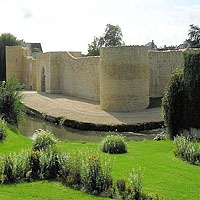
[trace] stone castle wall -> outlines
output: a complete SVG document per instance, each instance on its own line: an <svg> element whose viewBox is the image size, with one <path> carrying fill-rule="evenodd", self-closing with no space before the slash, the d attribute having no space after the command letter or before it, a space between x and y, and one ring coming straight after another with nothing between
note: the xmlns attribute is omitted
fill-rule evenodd
<svg viewBox="0 0 200 200"><path fill-rule="evenodd" d="M36 74L36 68L37 70L36 64L36 60L31 57L29 53L30 53L28 49L20 46L10 46L6 47L6 69L7 67L6 74L7 79L15 74L19 81L25 85L26 89L31 90L36 90L37 83L36 80L37 79Z"/></svg>
<svg viewBox="0 0 200 200"><path fill-rule="evenodd" d="M19 80L25 84L27 90L34 90L52 93L59 93L77 97L83 98L100 102L101 108L105 110L118 111L130 111L147 108L149 103L149 97L162 97L164 92L165 86L169 79L171 72L177 67L183 67L184 63L183 55L181 51L166 51L162 52L152 51L148 52L146 46L133 46L111 47L101 48L100 52L100 56L94 57L82 57L80 52L52 52L42 53L37 55L36 60L31 57L28 49L18 46L13 47L6 47L7 77L8 78L14 74L16 74Z"/></svg>
<svg viewBox="0 0 200 200"><path fill-rule="evenodd" d="M100 83L100 96L101 108L105 110L123 111L127 111L138 110L148 107L149 103L149 77L148 58L147 47L129 46L124 46L120 48L117 47L101 48L100 53L101 66Z"/></svg>
<svg viewBox="0 0 200 200"><path fill-rule="evenodd" d="M154 98L157 97L161 97L163 96L165 87L169 80L170 74L177 68L184 67L184 61L183 52L181 51L150 51L148 52L149 72L150 76L149 87L149 93L150 97Z"/></svg>
<svg viewBox="0 0 200 200"><path fill-rule="evenodd" d="M87 57L75 58L70 54L66 52L51 52L38 55L37 60L38 69L37 72L38 81L37 86L37 91L42 91L42 79L45 79L45 91L51 93L60 93L96 101L99 101L100 90L99 85L100 87L99 78L100 72L99 57Z"/></svg>

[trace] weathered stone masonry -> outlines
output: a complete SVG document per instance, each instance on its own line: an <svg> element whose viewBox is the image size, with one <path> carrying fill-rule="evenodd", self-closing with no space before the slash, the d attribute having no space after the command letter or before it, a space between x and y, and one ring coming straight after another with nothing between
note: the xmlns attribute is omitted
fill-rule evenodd
<svg viewBox="0 0 200 200"><path fill-rule="evenodd" d="M106 110L128 112L136 110L146 109L149 104L149 97L163 97L164 89L172 71L177 67L184 67L184 59L181 51L165 51L161 52L153 51L148 51L146 46L131 46L111 47L101 48L100 52L100 56L92 57L81 57L79 52L50 52L37 54L36 59L31 57L29 49L19 46L10 47L6 47L7 78L15 74L21 82L25 84L27 90L33 90L51 93L59 93L99 102L102 109Z"/></svg>

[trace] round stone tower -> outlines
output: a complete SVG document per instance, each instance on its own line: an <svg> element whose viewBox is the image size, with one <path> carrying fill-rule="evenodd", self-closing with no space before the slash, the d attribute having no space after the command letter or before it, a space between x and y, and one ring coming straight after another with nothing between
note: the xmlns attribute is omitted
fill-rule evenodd
<svg viewBox="0 0 200 200"><path fill-rule="evenodd" d="M101 109L111 111L131 112L132 111L144 109L148 107L149 103L149 77L148 58L148 54L147 47L143 46L121 46L119 47L106 47L100 49L100 68L101 66L100 75L100 101Z"/></svg>

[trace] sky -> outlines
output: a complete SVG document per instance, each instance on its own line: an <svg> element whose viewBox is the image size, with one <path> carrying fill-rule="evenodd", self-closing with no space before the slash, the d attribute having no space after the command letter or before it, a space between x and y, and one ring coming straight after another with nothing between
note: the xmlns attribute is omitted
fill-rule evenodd
<svg viewBox="0 0 200 200"><path fill-rule="evenodd" d="M55 51L80 51L87 55L88 46L93 40L95 36L99 37L103 35L107 24L118 25L122 29L123 39L126 45L144 45L153 40L158 47L174 45L179 45L188 38L189 24L200 25L200 0L69 0L0 0L0 34L5 33L11 33L20 40L22 39L26 42L33 42L41 43L44 52Z"/></svg>

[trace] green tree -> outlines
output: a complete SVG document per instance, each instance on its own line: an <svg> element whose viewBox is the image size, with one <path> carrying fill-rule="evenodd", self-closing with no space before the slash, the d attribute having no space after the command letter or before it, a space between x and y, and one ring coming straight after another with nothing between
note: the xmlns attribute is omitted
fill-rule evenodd
<svg viewBox="0 0 200 200"><path fill-rule="evenodd" d="M185 60L184 75L185 90L187 95L187 100L184 104L185 106L184 111L185 109L185 119L187 119L187 128L193 127L194 128L200 129L200 122L199 124L200 118L200 66L200 53L185 52L184 55Z"/></svg>
<svg viewBox="0 0 200 200"><path fill-rule="evenodd" d="M173 139L180 131L183 128L184 124L183 118L184 110L184 96L185 98L184 91L184 80L183 69L176 69L176 70L172 75L170 80L167 86L166 87L162 101L162 110L164 122L168 133L171 139Z"/></svg>
<svg viewBox="0 0 200 200"><path fill-rule="evenodd" d="M116 26L109 24L107 24L106 27L104 35L100 38L100 42L101 46L110 47L116 46L120 46L124 44L124 42L122 40L123 35L121 29L117 24Z"/></svg>
<svg viewBox="0 0 200 200"><path fill-rule="evenodd" d="M15 46L20 44L20 41L16 39L17 38L13 35L9 33L3 33L0 37L0 81L5 81L6 79L6 46Z"/></svg>
<svg viewBox="0 0 200 200"><path fill-rule="evenodd" d="M190 25L189 34L188 32L189 39L187 41L190 45L192 47L200 47L200 27L196 25L192 24Z"/></svg>
<svg viewBox="0 0 200 200"><path fill-rule="evenodd" d="M18 121L19 123L24 117L24 106L21 102L21 101L23 97L22 93L23 85L21 85L15 77L11 77L7 82L4 81L0 82L0 116L7 122L14 125L18 125Z"/></svg>
<svg viewBox="0 0 200 200"><path fill-rule="evenodd" d="M177 70L173 73L170 81L167 86L165 90L164 96L162 100L162 108L164 121L167 129L168 134L172 140L175 136L179 134L182 129L188 129L188 130L192 127L198 129L200 129L200 82L200 53L196 52L184 52L184 56L185 64L184 69Z"/></svg>
<svg viewBox="0 0 200 200"><path fill-rule="evenodd" d="M94 37L94 39L92 43L90 44L88 44L88 54L86 55L91 56L98 56L100 54L100 50L99 39L100 38Z"/></svg>
<svg viewBox="0 0 200 200"><path fill-rule="evenodd" d="M121 29L117 24L116 26L109 24L107 24L106 27L105 32L102 36L98 38L99 37L94 37L94 39L92 43L88 45L88 54L86 55L92 56L96 56L100 54L100 47L108 47L119 46L124 45L124 42L122 40L123 35Z"/></svg>

